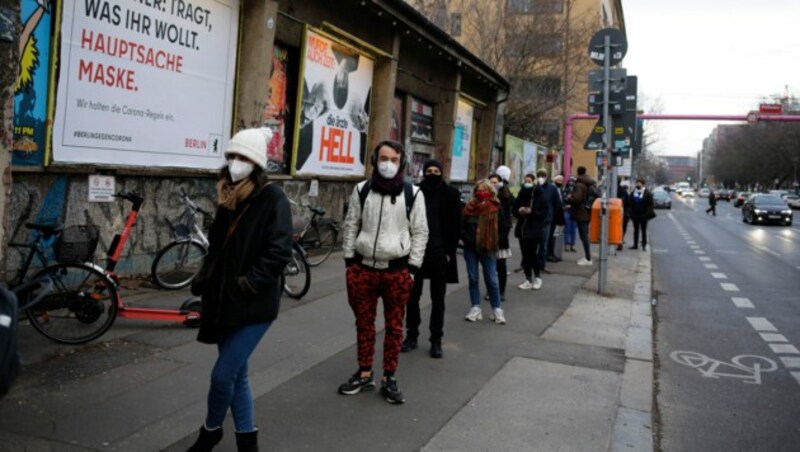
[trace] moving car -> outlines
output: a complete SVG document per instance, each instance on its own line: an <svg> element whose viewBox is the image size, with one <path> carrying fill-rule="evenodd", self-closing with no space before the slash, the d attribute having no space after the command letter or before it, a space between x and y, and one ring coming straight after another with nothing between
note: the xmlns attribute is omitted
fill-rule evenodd
<svg viewBox="0 0 800 452"><path fill-rule="evenodd" d="M800 196L794 194L788 193L790 194L783 195L782 197L784 201L788 204L790 208L795 209L800 209Z"/></svg>
<svg viewBox="0 0 800 452"><path fill-rule="evenodd" d="M709 196L710 192L711 191L707 188L703 188L698 191L697 196L701 198L706 198Z"/></svg>
<svg viewBox="0 0 800 452"><path fill-rule="evenodd" d="M732 197L732 191L727 189L722 189L715 193L718 200L724 200L730 202Z"/></svg>
<svg viewBox="0 0 800 452"><path fill-rule="evenodd" d="M695 192L691 189L683 189L680 193L681 198L690 198L694 199L695 197Z"/></svg>
<svg viewBox="0 0 800 452"><path fill-rule="evenodd" d="M671 197L666 191L660 190L652 192L654 204L654 208L662 208L671 209Z"/></svg>
<svg viewBox="0 0 800 452"><path fill-rule="evenodd" d="M739 192L735 199L733 206L736 207L741 207L744 203L753 193L751 192Z"/></svg>
<svg viewBox="0 0 800 452"><path fill-rule="evenodd" d="M751 224L764 223L776 223L789 226L792 224L793 216L792 211L789 207L780 197L770 194L754 194L747 199L742 206L742 220Z"/></svg>

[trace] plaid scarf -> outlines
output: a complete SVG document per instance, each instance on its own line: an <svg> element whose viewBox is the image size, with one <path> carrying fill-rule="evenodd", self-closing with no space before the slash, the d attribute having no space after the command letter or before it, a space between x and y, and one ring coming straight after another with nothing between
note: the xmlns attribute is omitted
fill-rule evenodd
<svg viewBox="0 0 800 452"><path fill-rule="evenodd" d="M476 199L472 199L464 208L463 213L465 217L477 217L476 244L476 248L479 252L492 253L498 251L498 222L499 202L496 198L484 201Z"/></svg>

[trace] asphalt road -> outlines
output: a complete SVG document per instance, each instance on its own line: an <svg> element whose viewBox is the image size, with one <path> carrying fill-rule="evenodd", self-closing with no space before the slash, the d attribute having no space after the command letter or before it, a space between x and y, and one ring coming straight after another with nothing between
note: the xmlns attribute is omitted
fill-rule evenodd
<svg viewBox="0 0 800 452"><path fill-rule="evenodd" d="M755 225L742 223L740 210L725 202L718 203L716 217L705 214L708 199L682 200L673 195L672 210L660 210L650 226L657 308L657 404L660 415L660 444L663 451L798 450L800 440L800 364L800 305L800 227L796 217L793 227Z"/></svg>

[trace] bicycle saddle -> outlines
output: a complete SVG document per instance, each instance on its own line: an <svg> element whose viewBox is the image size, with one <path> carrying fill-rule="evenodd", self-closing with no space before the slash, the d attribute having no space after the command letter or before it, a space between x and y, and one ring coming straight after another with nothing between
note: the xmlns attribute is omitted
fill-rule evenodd
<svg viewBox="0 0 800 452"><path fill-rule="evenodd" d="M310 210L314 213L320 216L322 216L326 213L325 209L323 209L319 207L310 207Z"/></svg>
<svg viewBox="0 0 800 452"><path fill-rule="evenodd" d="M44 236L46 238L56 235L65 229L63 224L46 224L26 223L25 227L29 229L40 231Z"/></svg>

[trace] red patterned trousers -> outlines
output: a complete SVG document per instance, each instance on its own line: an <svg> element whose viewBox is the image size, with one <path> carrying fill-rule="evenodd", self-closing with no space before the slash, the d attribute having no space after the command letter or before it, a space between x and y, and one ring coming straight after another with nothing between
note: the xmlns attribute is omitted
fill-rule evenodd
<svg viewBox="0 0 800 452"><path fill-rule="evenodd" d="M378 297L383 300L385 327L383 371L396 372L404 331L405 306L408 300L413 281L408 270L392 271L375 270L358 264L353 264L348 268L346 273L348 300L356 319L358 354L358 363L360 367L372 367L376 332L375 325Z"/></svg>

